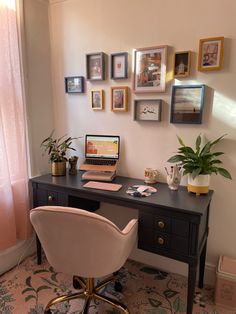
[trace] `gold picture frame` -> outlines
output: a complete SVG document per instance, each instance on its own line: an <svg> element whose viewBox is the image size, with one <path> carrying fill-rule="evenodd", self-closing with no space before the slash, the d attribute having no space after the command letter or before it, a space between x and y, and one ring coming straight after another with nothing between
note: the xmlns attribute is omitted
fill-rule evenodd
<svg viewBox="0 0 236 314"><path fill-rule="evenodd" d="M174 55L174 77L177 78L184 77L188 77L190 74L191 56L191 51L183 51L179 52L176 52Z"/></svg>
<svg viewBox="0 0 236 314"><path fill-rule="evenodd" d="M104 108L104 92L101 88L101 90L91 90L90 92L90 96L91 108L94 110L103 110Z"/></svg>
<svg viewBox="0 0 236 314"><path fill-rule="evenodd" d="M222 67L223 54L224 44L224 37L214 37L212 38L200 39L199 44L198 68L198 71L209 71L220 70Z"/></svg>
<svg viewBox="0 0 236 314"><path fill-rule="evenodd" d="M115 87L111 87L111 111L122 112L127 112L128 110L128 86L113 86Z"/></svg>

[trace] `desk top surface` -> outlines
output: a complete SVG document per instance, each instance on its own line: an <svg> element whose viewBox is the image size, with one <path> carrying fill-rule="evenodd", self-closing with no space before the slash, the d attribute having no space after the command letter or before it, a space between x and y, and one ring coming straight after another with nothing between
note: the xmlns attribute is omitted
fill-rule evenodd
<svg viewBox="0 0 236 314"><path fill-rule="evenodd" d="M188 193L185 186L180 186L177 191L170 190L167 184L163 183L152 184L151 186L157 188L157 192L147 197L134 197L127 194L126 191L129 187L138 184L145 184L143 180L133 178L118 176L111 183L121 184L122 188L117 192L84 188L83 185L87 182L81 179L83 171L78 171L78 175L69 175L68 172L66 176L52 176L48 174L32 178L31 181L37 183L53 186L56 188L68 189L76 191L86 197L94 197L101 201L114 200L118 203L120 201L122 205L133 208L136 206L145 206L177 209L178 211L201 215L207 210L208 204L209 206L213 193L211 189L207 195L196 196L194 193Z"/></svg>

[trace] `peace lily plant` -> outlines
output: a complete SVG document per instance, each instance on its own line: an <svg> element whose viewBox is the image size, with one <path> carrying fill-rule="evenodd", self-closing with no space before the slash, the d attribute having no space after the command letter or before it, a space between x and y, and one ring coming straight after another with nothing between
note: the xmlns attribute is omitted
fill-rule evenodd
<svg viewBox="0 0 236 314"><path fill-rule="evenodd" d="M211 173L219 174L228 179L232 179L231 175L226 169L222 167L222 161L218 157L224 154L223 152L214 152L213 150L214 146L222 140L226 135L225 134L215 140L209 141L202 147L201 146L202 142L201 135L198 136L195 143L195 149L185 145L182 139L178 136L177 136L180 146L178 150L177 154L168 159L168 162L175 163L180 163L180 164L184 170L183 175L188 175L188 191L194 192L197 194L208 193L209 189L209 182Z"/></svg>

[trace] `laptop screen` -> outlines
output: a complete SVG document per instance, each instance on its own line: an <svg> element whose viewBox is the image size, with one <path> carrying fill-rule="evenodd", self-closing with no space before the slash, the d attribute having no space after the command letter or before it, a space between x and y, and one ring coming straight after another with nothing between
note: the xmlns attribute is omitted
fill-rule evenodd
<svg viewBox="0 0 236 314"><path fill-rule="evenodd" d="M101 135L86 135L85 152L85 157L88 158L103 158L119 160L119 154L120 138L119 136Z"/></svg>

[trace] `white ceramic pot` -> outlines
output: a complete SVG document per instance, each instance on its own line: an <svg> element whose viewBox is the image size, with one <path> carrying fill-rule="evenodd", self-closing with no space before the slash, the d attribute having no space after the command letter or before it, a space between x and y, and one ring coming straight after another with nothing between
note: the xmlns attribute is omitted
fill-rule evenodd
<svg viewBox="0 0 236 314"><path fill-rule="evenodd" d="M192 192L197 194L195 195L206 194L207 194L209 190L210 180L210 175L200 175L193 179L191 174L188 174L188 187L187 185L188 192Z"/></svg>

